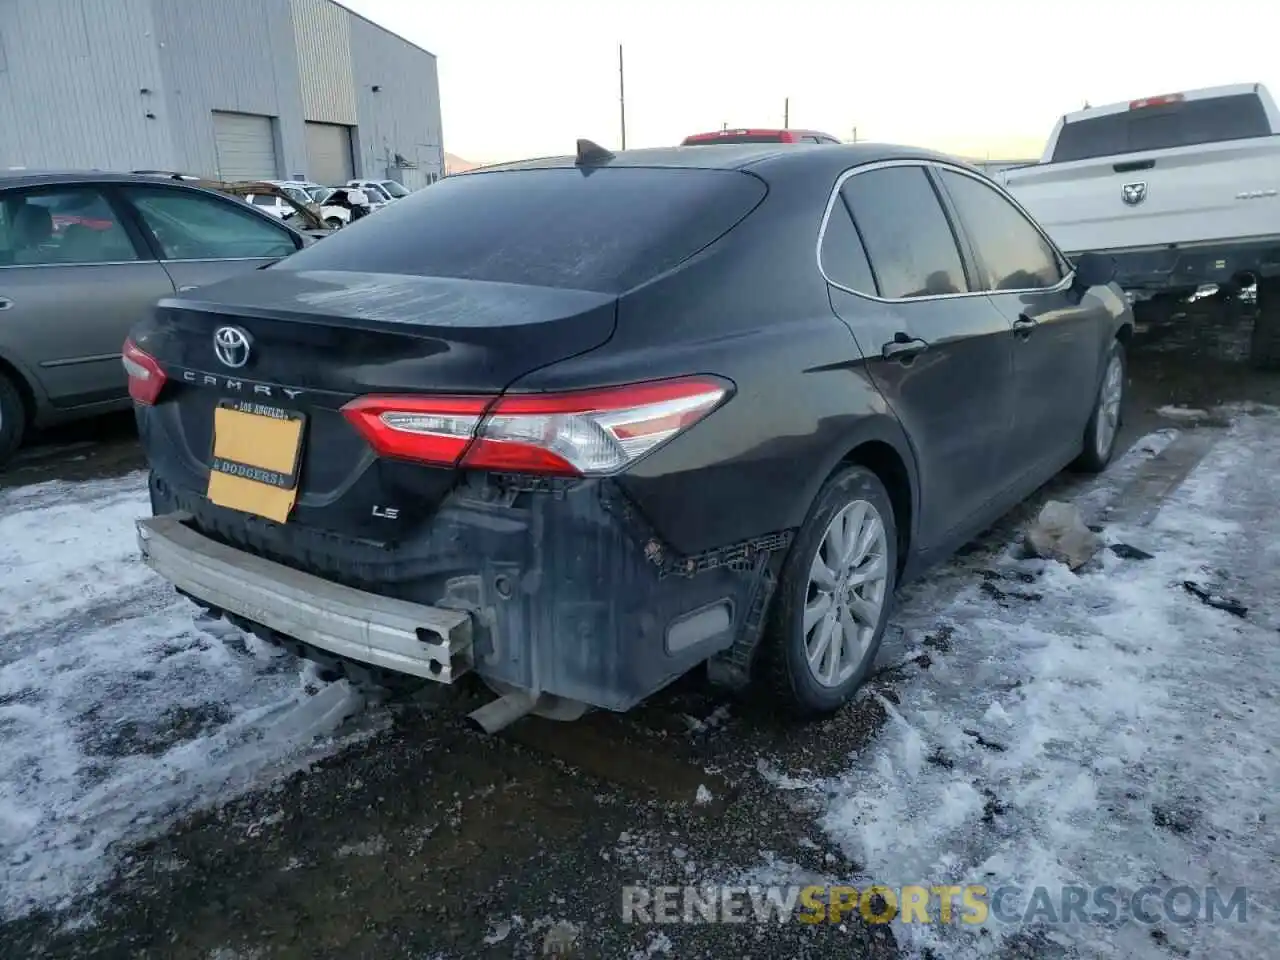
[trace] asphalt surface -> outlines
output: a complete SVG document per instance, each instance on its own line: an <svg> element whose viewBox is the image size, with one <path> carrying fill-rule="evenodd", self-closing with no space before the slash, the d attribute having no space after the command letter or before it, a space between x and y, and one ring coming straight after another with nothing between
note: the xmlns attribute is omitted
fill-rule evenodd
<svg viewBox="0 0 1280 960"><path fill-rule="evenodd" d="M761 761L829 776L846 767L851 753L869 746L885 715L876 698L866 696L826 723L800 728L786 724L757 701L731 699L692 675L626 716L593 714L571 725L528 718L493 738L470 731L461 717L488 696L472 687L421 692L375 707L391 717L387 730L306 772L214 811L198 814L132 851L123 875L69 915L92 914L93 924L66 924L66 916L35 915L0 928L4 957L520 957L553 954L587 957L897 957L891 930L852 919L840 926L727 924L648 927L621 924L622 886L695 882L758 867L767 854L825 877L855 876L859 869L829 843L809 812L759 774ZM1207 409L1226 403L1280 404L1280 376L1254 373L1240 360L1241 333L1207 316L1143 336L1132 352L1123 445L1161 426L1183 425L1155 412L1168 404ZM60 429L38 439L0 479L2 486L119 475L143 466L128 416ZM1046 497L1068 495L1077 481L1064 475L965 551L963 562L977 568ZM891 703L902 674L931 667L926 657L876 675L871 685ZM1037 944L1010 947L1005 956L1039 956Z"/></svg>

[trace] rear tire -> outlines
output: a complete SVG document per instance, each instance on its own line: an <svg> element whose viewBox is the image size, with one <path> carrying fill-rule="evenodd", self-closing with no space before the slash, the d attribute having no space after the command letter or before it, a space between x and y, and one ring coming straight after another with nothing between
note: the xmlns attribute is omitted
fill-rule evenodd
<svg viewBox="0 0 1280 960"><path fill-rule="evenodd" d="M1123 419L1123 403L1127 369L1124 345L1118 340L1113 340L1104 365L1102 378L1095 397L1095 404L1084 434L1081 453L1072 465L1074 469L1088 473L1099 473L1106 469L1113 456Z"/></svg>
<svg viewBox="0 0 1280 960"><path fill-rule="evenodd" d="M344 221L340 218L336 217L331 217L325 220L325 222L328 227L333 230L341 229L344 225Z"/></svg>
<svg viewBox="0 0 1280 960"><path fill-rule="evenodd" d="M1266 370L1280 369L1280 277L1258 279L1256 286L1256 310L1251 341L1250 360L1255 367Z"/></svg>
<svg viewBox="0 0 1280 960"><path fill-rule="evenodd" d="M21 395L16 386L6 374L0 372L0 469L4 466L20 446L26 431L27 421L27 411Z"/></svg>
<svg viewBox="0 0 1280 960"><path fill-rule="evenodd" d="M797 718L810 719L831 714L849 702L871 672L893 604L897 570L897 529L891 501L881 480L869 469L857 465L840 470L825 483L786 558L772 606L763 648L763 677L782 708Z"/></svg>

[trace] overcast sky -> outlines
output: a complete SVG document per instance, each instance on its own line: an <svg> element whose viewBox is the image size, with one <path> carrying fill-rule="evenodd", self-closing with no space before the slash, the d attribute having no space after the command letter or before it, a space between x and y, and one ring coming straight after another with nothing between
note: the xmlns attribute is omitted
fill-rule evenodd
<svg viewBox="0 0 1280 960"><path fill-rule="evenodd" d="M820 129L841 137L915 144L975 157L1036 157L1059 114L1081 107L1204 86L1260 80L1280 95L1280 4L1272 0L1070 0L861 0L682 0L342 0L353 10L423 46L438 57L445 149L476 163L569 152L579 136L616 148L620 139L617 44L624 45L628 147L675 144L688 133L738 126L781 126L786 97L790 98L790 125Z"/></svg>

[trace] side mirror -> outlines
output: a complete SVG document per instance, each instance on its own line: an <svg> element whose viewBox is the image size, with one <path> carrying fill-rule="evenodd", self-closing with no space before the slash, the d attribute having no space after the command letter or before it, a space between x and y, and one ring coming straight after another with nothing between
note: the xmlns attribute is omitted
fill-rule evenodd
<svg viewBox="0 0 1280 960"><path fill-rule="evenodd" d="M1117 265L1115 259L1108 255L1093 253L1084 253L1075 259L1076 284L1085 289L1110 283L1117 274Z"/></svg>

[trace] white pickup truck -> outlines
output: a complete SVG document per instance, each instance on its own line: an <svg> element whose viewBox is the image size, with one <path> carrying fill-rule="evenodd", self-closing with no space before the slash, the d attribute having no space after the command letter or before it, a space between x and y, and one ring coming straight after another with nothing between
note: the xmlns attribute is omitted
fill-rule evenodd
<svg viewBox="0 0 1280 960"><path fill-rule="evenodd" d="M1238 291L1256 281L1257 309L1251 359L1263 366L1280 365L1280 112L1268 91L1258 83L1195 90L1084 109L1060 117L1039 163L1000 171L998 175L1010 193L1038 219L1065 252L1101 252L1115 257L1118 283L1130 294L1138 318L1156 321L1169 317L1175 305L1206 288L1217 286L1223 299L1235 302Z"/></svg>

